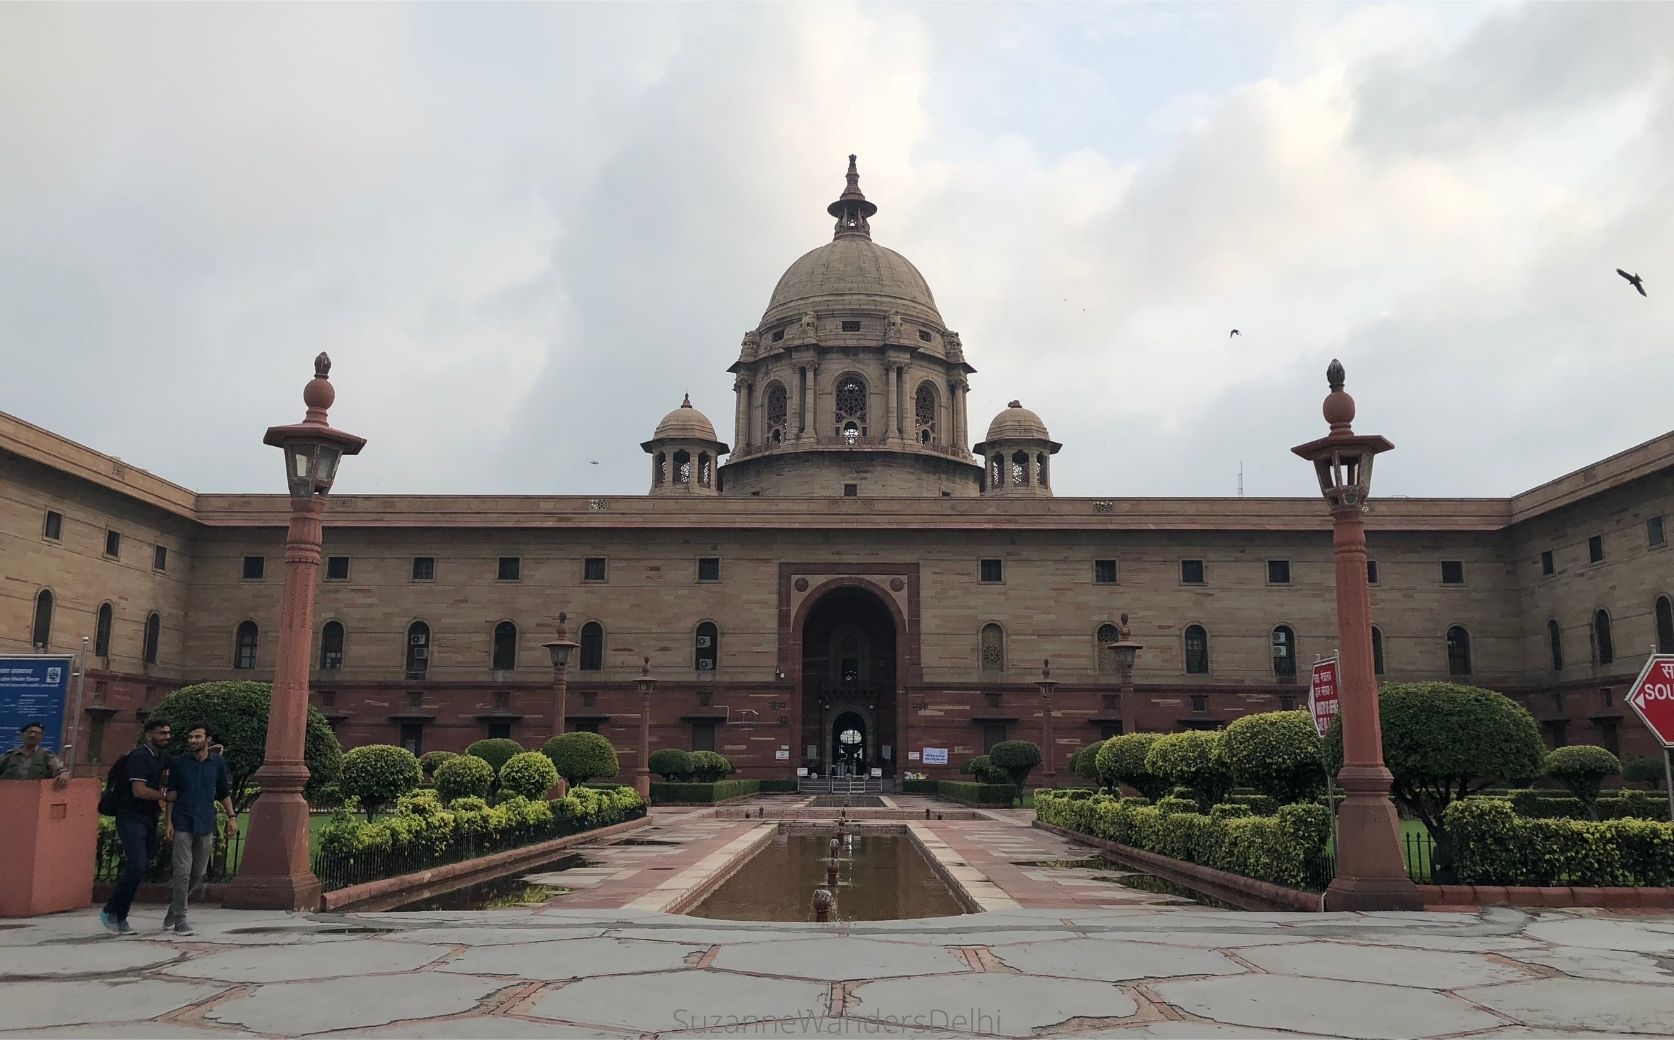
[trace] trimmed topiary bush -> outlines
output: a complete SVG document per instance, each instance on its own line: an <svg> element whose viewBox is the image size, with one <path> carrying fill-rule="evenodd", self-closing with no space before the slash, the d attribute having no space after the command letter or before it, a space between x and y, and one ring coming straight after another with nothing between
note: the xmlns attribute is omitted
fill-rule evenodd
<svg viewBox="0 0 1674 1040"><path fill-rule="evenodd" d="M1033 742L1021 740L1009 740L996 743L989 751L990 768L1003 774L1008 782L1021 794L1024 790L1028 774L1043 762L1041 749Z"/></svg>
<svg viewBox="0 0 1674 1040"><path fill-rule="evenodd" d="M559 775L572 785L584 783L589 780L614 777L620 769L613 746L600 734L587 732L571 732L549 738L541 752L551 761Z"/></svg>
<svg viewBox="0 0 1674 1040"><path fill-rule="evenodd" d="M1099 780L1097 765L1097 756L1104 743L1102 739L1079 750L1071 761L1071 772L1077 777L1095 782Z"/></svg>
<svg viewBox="0 0 1674 1040"><path fill-rule="evenodd" d="M419 759L423 778L427 780L432 780L436 769L443 763L458 756L455 752L438 750L424 753Z"/></svg>
<svg viewBox="0 0 1674 1040"><path fill-rule="evenodd" d="M1604 748L1590 745L1575 745L1556 748L1545 756L1545 774L1563 786L1581 803L1589 819L1598 820L1596 804L1603 780L1621 773L1621 765L1616 756Z"/></svg>
<svg viewBox="0 0 1674 1040"><path fill-rule="evenodd" d="M1125 783L1148 799L1155 799L1167 792L1173 783L1152 773L1146 765L1148 754L1152 746L1162 735L1154 733L1122 734L1106 740L1097 754L1096 765L1099 782L1114 793Z"/></svg>
<svg viewBox="0 0 1674 1040"><path fill-rule="evenodd" d="M486 738L473 743L466 749L465 754L484 760L489 764L496 777L502 768L513 756L522 753L525 749L515 741L508 738Z"/></svg>
<svg viewBox="0 0 1674 1040"><path fill-rule="evenodd" d="M264 761L271 691L269 683L237 681L201 683L183 687L166 696L151 715L170 722L173 732L170 754L185 754L187 727L200 724L208 727L212 742L222 744L236 810L244 811L261 790L252 780ZM328 723L316 707L307 708L304 756L310 775L304 795L312 801L324 785L339 781L343 763L342 748Z"/></svg>
<svg viewBox="0 0 1674 1040"><path fill-rule="evenodd" d="M407 748L373 744L354 748L343 756L342 774L339 784L345 796L357 798L369 821L376 812L417 788L423 774L418 760Z"/></svg>
<svg viewBox="0 0 1674 1040"><path fill-rule="evenodd" d="M1256 789L1282 805L1311 800L1323 792L1326 778L1322 743L1309 712L1299 710L1248 715L1234 721L1221 733L1220 746L1235 783Z"/></svg>
<svg viewBox="0 0 1674 1040"><path fill-rule="evenodd" d="M522 797L532 800L544 799L548 791L558 782L559 776L553 763L541 752L522 752L509 759L501 768L499 774L499 791L502 796Z"/></svg>
<svg viewBox="0 0 1674 1040"><path fill-rule="evenodd" d="M662 777L665 782L681 782L691 777L693 773L693 766L691 754L684 750L672 748L661 748L651 753L648 764L651 772Z"/></svg>
<svg viewBox="0 0 1674 1040"><path fill-rule="evenodd" d="M1634 759L1623 767L1623 777L1626 782L1643 784L1647 790L1659 790L1666 780L1666 772L1664 760L1647 756Z"/></svg>
<svg viewBox="0 0 1674 1040"><path fill-rule="evenodd" d="M990 767L990 757L985 754L968 759L961 767L961 773L975 777L981 775L981 772Z"/></svg>
<svg viewBox="0 0 1674 1040"><path fill-rule="evenodd" d="M697 751L690 754L693 781L701 783L712 783L723 780L733 772L733 766L724 756L712 751Z"/></svg>
<svg viewBox="0 0 1674 1040"><path fill-rule="evenodd" d="M1196 793L1199 802L1206 810L1220 803L1233 788L1232 773L1221 747L1219 734L1211 731L1188 731L1163 735L1153 743L1146 756L1146 769L1153 774L1174 784L1187 787Z"/></svg>
<svg viewBox="0 0 1674 1040"><path fill-rule="evenodd" d="M489 762L479 757L467 754L449 759L437 768L434 777L436 794L442 802L447 803L456 799L473 797L484 798L489 794L495 779L495 771Z"/></svg>

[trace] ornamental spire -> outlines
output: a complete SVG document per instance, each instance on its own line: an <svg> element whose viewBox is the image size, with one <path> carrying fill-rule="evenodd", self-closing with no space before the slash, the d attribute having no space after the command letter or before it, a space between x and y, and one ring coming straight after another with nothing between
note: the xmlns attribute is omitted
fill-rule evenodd
<svg viewBox="0 0 1674 1040"><path fill-rule="evenodd" d="M849 236L855 236L871 239L868 218L877 212L877 206L866 199L860 189L856 155L850 154L846 177L846 187L839 199L828 206L828 213L838 219L834 229L834 239Z"/></svg>

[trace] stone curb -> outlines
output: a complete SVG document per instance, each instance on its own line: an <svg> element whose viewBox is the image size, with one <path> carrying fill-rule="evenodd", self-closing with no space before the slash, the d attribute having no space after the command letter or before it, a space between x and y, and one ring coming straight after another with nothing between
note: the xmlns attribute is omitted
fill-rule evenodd
<svg viewBox="0 0 1674 1040"><path fill-rule="evenodd" d="M1618 909L1674 909L1674 887L1562 887L1441 885L1418 885L1425 908L1503 905L1552 908L1583 907Z"/></svg>

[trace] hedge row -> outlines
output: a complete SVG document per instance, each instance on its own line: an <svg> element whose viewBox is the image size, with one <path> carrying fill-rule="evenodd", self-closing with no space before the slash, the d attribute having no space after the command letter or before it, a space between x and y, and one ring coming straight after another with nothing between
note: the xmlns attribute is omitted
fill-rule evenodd
<svg viewBox="0 0 1674 1040"><path fill-rule="evenodd" d="M652 781L651 798L653 804L704 804L724 801L759 793L794 792L798 788L795 779L738 779L717 781L705 783Z"/></svg>
<svg viewBox="0 0 1674 1040"><path fill-rule="evenodd" d="M1011 784L994 784L958 781L935 780L935 793L966 805L1011 807L1016 796L1016 789Z"/></svg>
<svg viewBox="0 0 1674 1040"><path fill-rule="evenodd" d="M1331 880L1327 847L1331 829L1329 811L1316 804L1283 805L1275 816L1231 815L1241 810L1228 808L1214 815L1168 811L1163 803L1150 807L1100 794L1089 797L1076 792L1038 791L1034 794L1037 818L1046 823L1130 847L1288 887L1320 890Z"/></svg>
<svg viewBox="0 0 1674 1040"><path fill-rule="evenodd" d="M1504 795L1518 816L1534 819L1562 819L1585 820L1590 819L1582 802L1576 797L1551 790L1535 789L1514 789ZM1623 790L1600 796L1595 803L1599 820L1624 819L1669 820L1669 806L1666 796L1642 791Z"/></svg>
<svg viewBox="0 0 1674 1040"><path fill-rule="evenodd" d="M1629 887L1674 885L1674 824L1626 818L1598 822L1563 819L1531 819L1517 815L1509 801L1487 798L1473 798L1451 804L1445 814L1445 824L1453 849L1456 869L1462 884L1524 886Z"/></svg>

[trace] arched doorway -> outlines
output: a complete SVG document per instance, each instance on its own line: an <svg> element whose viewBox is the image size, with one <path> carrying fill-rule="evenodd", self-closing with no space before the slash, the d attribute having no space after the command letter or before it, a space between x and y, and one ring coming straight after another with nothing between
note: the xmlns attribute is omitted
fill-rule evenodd
<svg viewBox="0 0 1674 1040"><path fill-rule="evenodd" d="M839 579L802 612L800 628L801 731L800 750L803 765L825 777L836 771L879 768L886 777L896 775L899 650L898 619L880 594L864 583Z"/></svg>

